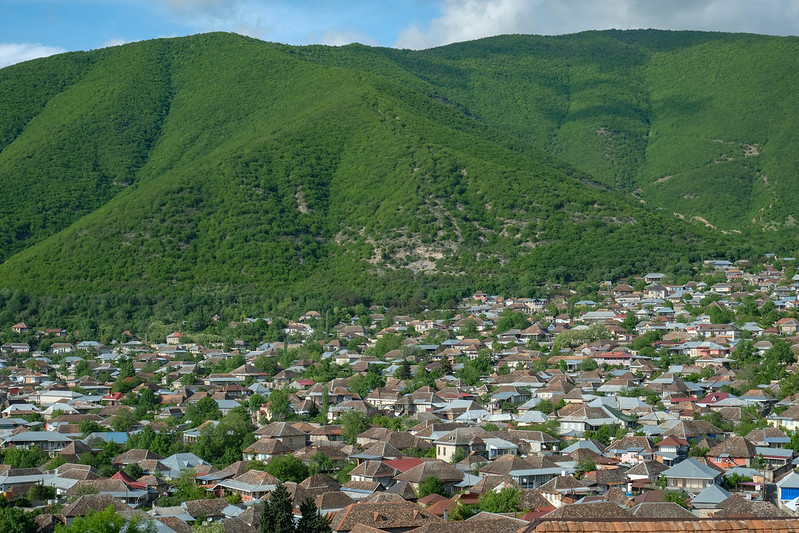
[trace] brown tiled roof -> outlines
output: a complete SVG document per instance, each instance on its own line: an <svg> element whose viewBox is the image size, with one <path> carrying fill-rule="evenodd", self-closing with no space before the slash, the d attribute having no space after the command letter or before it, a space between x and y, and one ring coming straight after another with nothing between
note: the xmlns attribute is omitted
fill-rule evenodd
<svg viewBox="0 0 799 533"><path fill-rule="evenodd" d="M338 491L341 486L339 483L328 476L324 474L315 474L303 480L300 484L305 490L311 493L315 496L330 491Z"/></svg>
<svg viewBox="0 0 799 533"><path fill-rule="evenodd" d="M331 521L331 528L335 531L339 532L352 530L356 524L362 524L381 529L409 529L421 526L430 522L440 522L439 518L409 502L394 502L390 503L367 503L353 504L336 512Z"/></svg>
<svg viewBox="0 0 799 533"><path fill-rule="evenodd" d="M395 494L406 500L413 500L417 499L417 495L411 484L406 481L399 481L390 487L387 492Z"/></svg>
<svg viewBox="0 0 799 533"><path fill-rule="evenodd" d="M614 503L608 502L595 502L591 503L567 505L553 511L542 517L542 520L564 521L583 520L624 520L630 518L631 514Z"/></svg>
<svg viewBox="0 0 799 533"><path fill-rule="evenodd" d="M637 504L639 503L654 502L664 502L666 497L666 492L663 490L648 490L633 498L633 502Z"/></svg>
<svg viewBox="0 0 799 533"><path fill-rule="evenodd" d="M300 436L304 436L307 434L286 422L273 422L254 431L256 435L275 438L277 437Z"/></svg>
<svg viewBox="0 0 799 533"><path fill-rule="evenodd" d="M263 436L242 451L245 453L264 453L276 455L290 453L291 449L275 438L265 437Z"/></svg>
<svg viewBox="0 0 799 533"><path fill-rule="evenodd" d="M756 454L755 445L743 437L737 436L731 436L725 440L710 449L707 455L711 457L719 457L726 454L734 458L753 458Z"/></svg>
<svg viewBox="0 0 799 533"><path fill-rule="evenodd" d="M433 476L445 483L450 482L458 482L464 479L464 473L459 470L450 464L440 460L426 461L396 476L395 479L400 480L404 480L413 483L420 483L429 477Z"/></svg>
<svg viewBox="0 0 799 533"><path fill-rule="evenodd" d="M381 503L398 502L405 501L407 500L397 493L389 492L376 492L359 501L365 503Z"/></svg>
<svg viewBox="0 0 799 533"><path fill-rule="evenodd" d="M384 530L363 524L356 524L350 531L350 533L385 533Z"/></svg>
<svg viewBox="0 0 799 533"><path fill-rule="evenodd" d="M79 481L64 493L67 497L76 495L79 490L85 487L92 487L101 493L106 492L113 492L124 493L129 489L121 479L111 479L101 478L99 479L89 479Z"/></svg>
<svg viewBox="0 0 799 533"><path fill-rule="evenodd" d="M643 461L630 468L625 474L626 476L637 475L643 475L647 476L651 479L656 479L658 475L667 470L669 467L657 461L652 460L648 461Z"/></svg>
<svg viewBox="0 0 799 533"><path fill-rule="evenodd" d="M470 492L476 494L484 494L492 490L504 482L507 485L518 487L518 485L508 474L503 474L501 475L490 475L484 476L470 488Z"/></svg>
<svg viewBox="0 0 799 533"><path fill-rule="evenodd" d="M221 498L210 498L212 499L190 500L182 503L188 514L195 518L201 515L207 517L213 517L222 516L222 510L229 505L227 501Z"/></svg>
<svg viewBox="0 0 799 533"><path fill-rule="evenodd" d="M544 456L530 456L523 458L512 454L504 455L488 464L480 469L480 473L491 474L507 474L511 471L516 470L547 468L556 468L557 466L553 460Z"/></svg>
<svg viewBox="0 0 799 533"><path fill-rule="evenodd" d="M719 504L720 511L713 514L714 518L782 518L790 516L786 513L771 503L762 501L755 502L747 500L739 494L734 494Z"/></svg>
<svg viewBox="0 0 799 533"><path fill-rule="evenodd" d="M366 455L378 456L385 458L400 458L405 456L399 449L387 442L376 442L361 452ZM420 443L424 443L429 448L430 446L424 441L417 439Z"/></svg>
<svg viewBox="0 0 799 533"><path fill-rule="evenodd" d="M524 489L521 494L521 498L519 507L523 509L529 509L533 510L546 507L550 507L551 503L543 496L539 490L535 489Z"/></svg>
<svg viewBox="0 0 799 533"><path fill-rule="evenodd" d="M276 485L281 482L274 476L268 472L256 470L250 470L234 478L235 481L256 485Z"/></svg>
<svg viewBox="0 0 799 533"><path fill-rule="evenodd" d="M667 430L663 434L664 437L669 436L676 436L684 438L688 438L693 436L697 436L711 434L722 434L723 432L711 423L704 420L686 420L680 422L673 427Z"/></svg>
<svg viewBox="0 0 799 533"><path fill-rule="evenodd" d="M655 450L649 438L642 436L627 436L623 438L612 442L604 451L617 450L624 450L634 448L650 451Z"/></svg>
<svg viewBox="0 0 799 533"><path fill-rule="evenodd" d="M601 497L602 500L611 502L621 506L626 507L632 505L632 500L618 487L612 487L604 493Z"/></svg>
<svg viewBox="0 0 799 533"><path fill-rule="evenodd" d="M143 449L132 449L117 456L114 460L114 464L124 464L137 463L143 460L162 460L165 458L158 454L149 450Z"/></svg>
<svg viewBox="0 0 799 533"><path fill-rule="evenodd" d="M548 481L539 487L539 491L543 492L556 494L559 493L568 493L576 490L585 491L587 486L569 474L568 476L558 476Z"/></svg>
<svg viewBox="0 0 799 533"><path fill-rule="evenodd" d="M130 516L133 510L130 506L108 495L94 494L81 496L72 503L68 505L61 510L61 514L66 517L72 517L85 516L90 510L95 511L100 511L106 509L109 505L113 506L115 510L124 516Z"/></svg>
<svg viewBox="0 0 799 533"><path fill-rule="evenodd" d="M92 480L101 479L95 468L87 465L73 464L67 463L57 468L58 477L62 478L82 480Z"/></svg>
<svg viewBox="0 0 799 533"><path fill-rule="evenodd" d="M168 527L172 529L177 533L192 533L192 528L185 522L176 516L166 516L162 517L156 517L155 520L157 520L164 524Z"/></svg>
<svg viewBox="0 0 799 533"><path fill-rule="evenodd" d="M341 490L351 489L355 490L368 491L374 492L381 489L382 485L378 482L366 481L355 481L351 480L343 485Z"/></svg>
<svg viewBox="0 0 799 533"><path fill-rule="evenodd" d="M394 468L390 467L381 461L369 461L369 460L362 463L356 467L350 472L350 476L361 476L371 478L393 477L399 472Z"/></svg>
<svg viewBox="0 0 799 533"><path fill-rule="evenodd" d="M686 509L675 503L671 502L644 502L637 505L630 510L634 517L641 519L674 520L695 520L699 518Z"/></svg>
<svg viewBox="0 0 799 533"><path fill-rule="evenodd" d="M341 509L355 503L353 499L344 493L337 490L333 491L325 492L315 497L315 503L318 509L322 510Z"/></svg>
<svg viewBox="0 0 799 533"><path fill-rule="evenodd" d="M641 521L628 519L623 521L614 520L576 521L557 520L534 522L529 526L518 530L518 533L613 533L633 531L645 533L706 532L710 531L723 532L754 532L769 533L773 532L788 533L799 532L799 519L758 519L736 520L716 520L712 519L675 521L669 520L647 520Z"/></svg>
<svg viewBox="0 0 799 533"><path fill-rule="evenodd" d="M599 485L603 486L622 485L626 485L628 481L625 474L626 471L619 469L607 469L603 470L598 470L585 474L582 480L583 484L590 486Z"/></svg>

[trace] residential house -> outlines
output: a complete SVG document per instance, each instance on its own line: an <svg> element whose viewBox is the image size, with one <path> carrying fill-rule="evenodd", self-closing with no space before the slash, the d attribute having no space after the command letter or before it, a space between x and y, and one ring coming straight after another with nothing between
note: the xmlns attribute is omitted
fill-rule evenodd
<svg viewBox="0 0 799 533"><path fill-rule="evenodd" d="M667 488L674 490L683 490L690 493L697 494L712 484L720 484L722 472L704 463L693 457L689 457L673 466L661 474L666 477Z"/></svg>
<svg viewBox="0 0 799 533"><path fill-rule="evenodd" d="M216 488L220 488L235 494L239 494L244 504L254 501L260 500L277 486L279 480L267 472L256 470L250 470L242 474L232 478L222 480L216 484Z"/></svg>
<svg viewBox="0 0 799 533"><path fill-rule="evenodd" d="M285 455L291 453L292 449L288 447L278 440L270 437L261 437L242 451L243 460L258 460L266 462L278 455Z"/></svg>

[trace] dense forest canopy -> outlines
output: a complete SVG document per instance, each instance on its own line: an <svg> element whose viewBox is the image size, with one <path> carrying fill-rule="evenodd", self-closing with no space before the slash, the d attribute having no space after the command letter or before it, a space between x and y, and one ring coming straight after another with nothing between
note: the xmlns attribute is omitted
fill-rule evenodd
<svg viewBox="0 0 799 533"><path fill-rule="evenodd" d="M678 277L703 258L745 258L768 252L795 253L797 139L795 130L799 40L785 37L648 30L591 32L559 37L503 36L422 51L371 48L360 45L291 47L227 33L155 40L31 61L0 70L0 180L5 200L0 207L0 319L15 320L20 316L87 317L120 323L143 314L207 313L214 309L269 310L293 303L327 305L424 300L432 306L477 289L533 296L544 281L604 280L660 269Z"/></svg>

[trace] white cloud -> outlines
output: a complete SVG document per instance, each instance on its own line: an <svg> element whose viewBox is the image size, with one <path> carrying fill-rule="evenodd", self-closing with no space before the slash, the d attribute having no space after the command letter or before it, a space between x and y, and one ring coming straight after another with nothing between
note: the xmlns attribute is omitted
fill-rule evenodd
<svg viewBox="0 0 799 533"><path fill-rule="evenodd" d="M0 68L21 62L37 58L49 56L55 54L66 52L65 49L33 43L0 43Z"/></svg>
<svg viewBox="0 0 799 533"><path fill-rule="evenodd" d="M378 44L370 35L356 26L363 9L361 3L348 0L179 0L149 0L164 7L170 15L182 23L196 28L200 31L227 31L265 40L274 40L290 44L321 43L331 45L342 45L357 41L366 44Z"/></svg>
<svg viewBox="0 0 799 533"><path fill-rule="evenodd" d="M273 24L267 19L271 18L264 15L271 13L271 6L267 3L249 0L155 0L162 4L178 19L183 23L196 27L204 31L230 31L254 37L265 37L271 30Z"/></svg>
<svg viewBox="0 0 799 533"><path fill-rule="evenodd" d="M594 29L630 29L634 28L685 29L759 33L779 35L799 35L799 2L786 0L670 0L441 0L441 16L422 25L409 26L400 33L396 42L397 47L418 49L501 34L516 33L562 34Z"/></svg>
<svg viewBox="0 0 799 533"><path fill-rule="evenodd" d="M531 33L535 31L536 22L533 16L535 2L524 0L444 0L441 8L442 16L429 22L426 27L411 26L400 33L396 45L401 48L411 48L418 49L505 33Z"/></svg>
<svg viewBox="0 0 799 533"><path fill-rule="evenodd" d="M119 46L127 43L127 41L123 39L119 38L114 38L116 39L111 39L105 42L102 46L103 48L108 47Z"/></svg>
<svg viewBox="0 0 799 533"><path fill-rule="evenodd" d="M332 46L341 46L357 42L358 43L364 44L372 46L377 46L377 42L365 33L357 30L346 30L342 31L334 30L328 30L322 37L321 44Z"/></svg>

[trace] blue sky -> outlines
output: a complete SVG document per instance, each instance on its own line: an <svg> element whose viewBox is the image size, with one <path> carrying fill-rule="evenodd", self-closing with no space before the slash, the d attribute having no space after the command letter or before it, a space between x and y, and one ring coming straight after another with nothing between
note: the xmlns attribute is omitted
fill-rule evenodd
<svg viewBox="0 0 799 533"><path fill-rule="evenodd" d="M371 45L418 49L507 33L563 34L591 29L632 28L685 29L746 32L780 35L799 35L799 0L0 0L0 67L24 60L66 51L85 50L153 38L179 36L211 31L232 31L265 40L296 44L317 44L340 45L355 41Z"/></svg>

